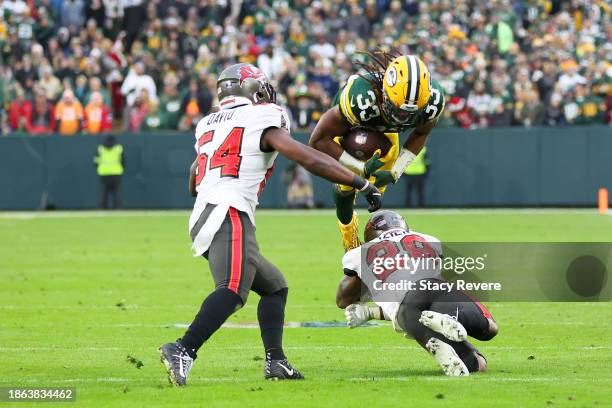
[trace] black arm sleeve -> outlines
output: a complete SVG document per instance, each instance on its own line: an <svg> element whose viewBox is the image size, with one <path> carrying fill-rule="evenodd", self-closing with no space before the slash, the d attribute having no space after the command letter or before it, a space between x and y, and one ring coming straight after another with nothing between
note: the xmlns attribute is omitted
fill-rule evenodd
<svg viewBox="0 0 612 408"><path fill-rule="evenodd" d="M344 275L352 277L354 276L358 276L357 272L354 271L350 269L346 268L343 269Z"/></svg>

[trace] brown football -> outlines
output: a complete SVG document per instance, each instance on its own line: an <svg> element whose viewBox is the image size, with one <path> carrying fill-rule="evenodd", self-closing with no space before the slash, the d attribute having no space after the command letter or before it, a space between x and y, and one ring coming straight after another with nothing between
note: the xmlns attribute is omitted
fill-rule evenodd
<svg viewBox="0 0 612 408"><path fill-rule="evenodd" d="M381 149L381 156L387 155L392 145L390 140L382 133L366 128L358 127L350 130L343 136L340 142L341 146L351 155L356 158L363 161L368 160L374 154L377 149Z"/></svg>

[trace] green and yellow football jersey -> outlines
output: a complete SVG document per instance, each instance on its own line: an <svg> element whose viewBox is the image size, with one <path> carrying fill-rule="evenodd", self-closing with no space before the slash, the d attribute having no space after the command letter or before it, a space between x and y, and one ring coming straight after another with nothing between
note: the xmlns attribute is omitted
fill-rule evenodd
<svg viewBox="0 0 612 408"><path fill-rule="evenodd" d="M389 123L382 110L382 96L379 91L375 90L371 74L362 75L351 75L346 84L337 94L334 99L333 105L339 105L341 114L351 126L364 126L384 133L401 132L420 124L435 120L442 114L445 103L443 88L435 81L431 80L431 95L428 104L422 111L416 123L408 126L399 126Z"/></svg>

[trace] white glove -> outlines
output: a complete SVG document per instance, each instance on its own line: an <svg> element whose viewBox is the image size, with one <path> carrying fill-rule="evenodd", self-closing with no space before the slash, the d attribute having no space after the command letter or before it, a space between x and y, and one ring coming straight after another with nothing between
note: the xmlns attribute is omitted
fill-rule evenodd
<svg viewBox="0 0 612 408"><path fill-rule="evenodd" d="M371 319L368 307L358 303L349 305L345 308L344 312L348 327L353 328L357 327L370 320Z"/></svg>

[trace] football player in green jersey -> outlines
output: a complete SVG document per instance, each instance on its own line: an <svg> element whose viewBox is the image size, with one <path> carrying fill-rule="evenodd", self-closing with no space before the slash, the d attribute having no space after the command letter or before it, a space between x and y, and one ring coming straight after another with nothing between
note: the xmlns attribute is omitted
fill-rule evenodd
<svg viewBox="0 0 612 408"><path fill-rule="evenodd" d="M330 155L355 173L370 179L384 193L387 184L397 182L404 170L422 149L428 136L436 124L444 108L445 101L442 87L432 79L426 65L415 55L400 55L379 51L367 54L370 60L368 64L358 63L367 72L359 74L352 75L335 98L334 106L323 115L314 129L309 142L311 146ZM381 157L380 152L375 153L372 158L364 162L352 156L341 148L338 137L355 127L365 127L384 133L392 143L392 147L387 154ZM356 191L352 187L334 184L334 200L341 233L343 246L346 251L359 246L357 217L353 210ZM399 134L412 129L406 141L401 145Z"/></svg>

